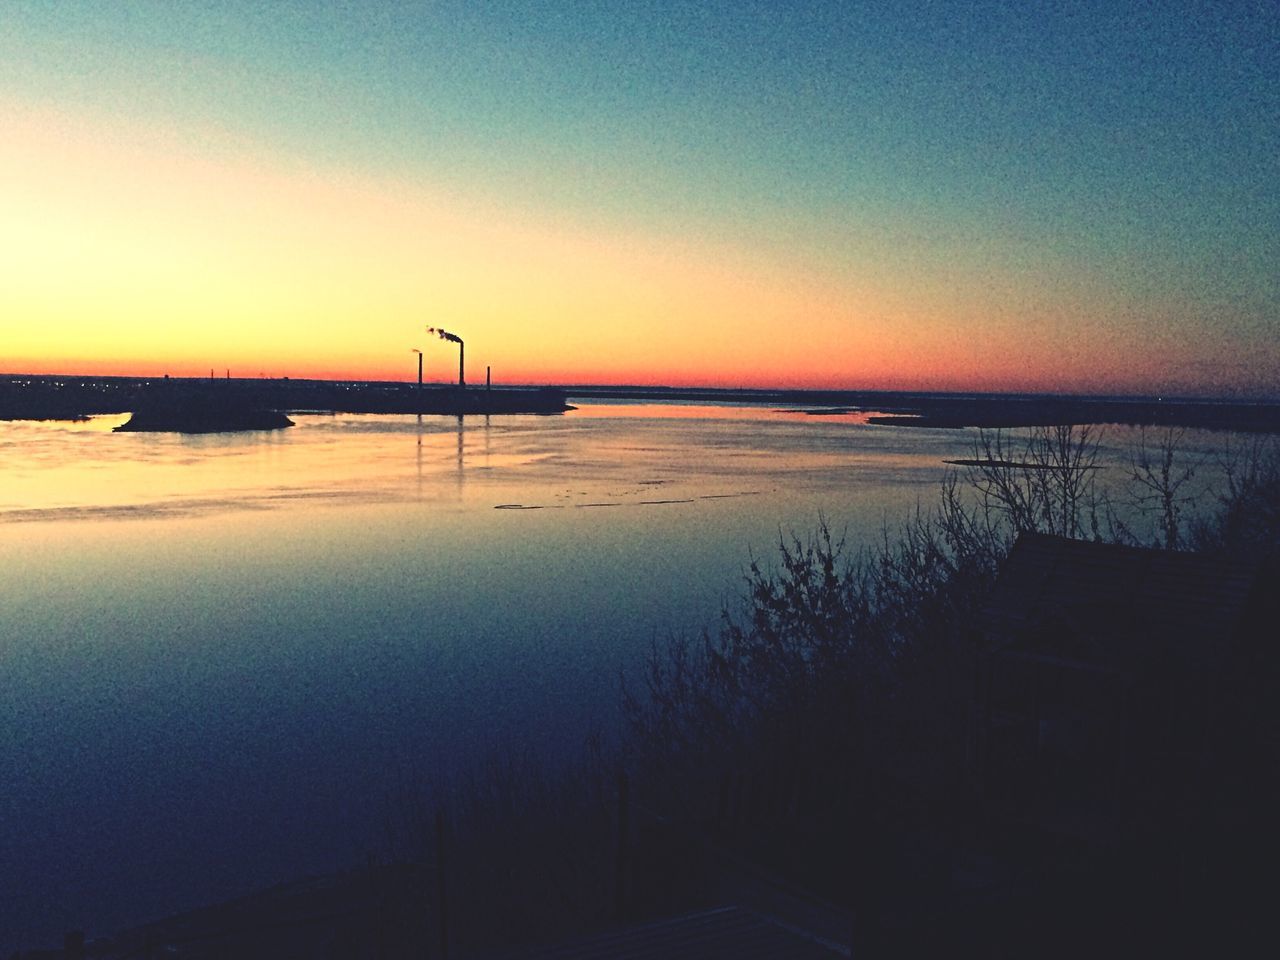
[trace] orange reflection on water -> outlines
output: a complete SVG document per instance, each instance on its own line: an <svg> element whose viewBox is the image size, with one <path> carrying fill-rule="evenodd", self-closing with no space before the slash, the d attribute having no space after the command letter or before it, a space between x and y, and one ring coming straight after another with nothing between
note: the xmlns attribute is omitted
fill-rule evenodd
<svg viewBox="0 0 1280 960"><path fill-rule="evenodd" d="M808 421L819 423L833 422L857 424L866 424L870 417L885 415L876 411L837 407L793 407L758 404L728 404L722 401L711 401L690 403L614 401L594 400L565 414L572 418L708 420L739 420L785 422Z"/></svg>
<svg viewBox="0 0 1280 960"><path fill-rule="evenodd" d="M73 421L0 423L0 522L59 519L130 519L210 513L300 504L375 502L430 496L458 500L465 457L488 469L525 461L522 455L489 455L480 426L466 427L456 418L431 417L424 423L400 417L293 415L298 426L285 430L217 434L113 433L130 415L120 414ZM448 478L448 484L423 482Z"/></svg>

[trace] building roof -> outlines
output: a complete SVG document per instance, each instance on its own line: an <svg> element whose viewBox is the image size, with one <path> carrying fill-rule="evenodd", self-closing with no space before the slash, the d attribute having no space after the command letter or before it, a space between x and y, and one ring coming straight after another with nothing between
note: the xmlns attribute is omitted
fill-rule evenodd
<svg viewBox="0 0 1280 960"><path fill-rule="evenodd" d="M526 960L684 960L719 958L738 960L828 960L849 955L847 950L835 947L798 930L740 907L723 907L610 932L542 950L519 954Z"/></svg>
<svg viewBox="0 0 1280 960"><path fill-rule="evenodd" d="M1084 541L1034 533L1022 533L1006 559L983 614L983 629L994 648L1022 647L1030 636L1048 631L1090 646L1084 653L1115 660L1159 654L1200 663L1216 659L1246 631L1251 608L1261 576L1261 564L1195 554Z"/></svg>

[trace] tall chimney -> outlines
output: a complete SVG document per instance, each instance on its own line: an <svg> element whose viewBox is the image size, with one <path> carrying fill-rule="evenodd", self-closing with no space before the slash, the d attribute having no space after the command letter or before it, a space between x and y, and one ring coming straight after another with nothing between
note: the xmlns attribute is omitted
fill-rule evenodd
<svg viewBox="0 0 1280 960"><path fill-rule="evenodd" d="M486 366L486 390L491 390L491 366Z"/></svg>
<svg viewBox="0 0 1280 960"><path fill-rule="evenodd" d="M418 385L420 389L423 382L423 355L420 350L418 353Z"/></svg>
<svg viewBox="0 0 1280 960"><path fill-rule="evenodd" d="M459 386L465 388L464 363L464 343L459 339Z"/></svg>

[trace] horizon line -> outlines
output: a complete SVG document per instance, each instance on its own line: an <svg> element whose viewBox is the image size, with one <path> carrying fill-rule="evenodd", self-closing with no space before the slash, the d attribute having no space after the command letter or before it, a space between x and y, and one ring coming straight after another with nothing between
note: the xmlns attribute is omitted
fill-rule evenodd
<svg viewBox="0 0 1280 960"><path fill-rule="evenodd" d="M570 393L615 392L723 395L727 399L737 396L796 395L866 395L945 398L1020 397L1046 399L1095 400L1173 403L1208 403L1258 405L1280 405L1280 393L1254 394L1242 391L1233 395L1223 394L1080 392L1056 390L1011 390L850 387L733 386L620 383L572 383L527 382L500 384L495 389L558 389ZM417 386L416 380L282 375L239 376L103 374L6 372L0 372L2 379L102 381L161 381L167 379L181 381L259 381ZM421 385L428 388L457 388L457 382L436 380ZM483 390L485 385L472 383L464 389Z"/></svg>

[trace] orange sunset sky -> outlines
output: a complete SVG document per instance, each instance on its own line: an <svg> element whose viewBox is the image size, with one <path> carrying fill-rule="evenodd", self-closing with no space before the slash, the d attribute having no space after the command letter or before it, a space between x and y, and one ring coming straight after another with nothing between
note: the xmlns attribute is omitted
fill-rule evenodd
<svg viewBox="0 0 1280 960"><path fill-rule="evenodd" d="M0 35L0 371L265 376L413 379L421 347L429 381L456 374L456 348L425 333L433 325L462 335L471 372L491 364L497 382L1274 395L1280 382L1280 71L1275 8L1206 13L1192 24L1172 8L1121 17L999 4L872 6L816 2L795 13L749 3L546 6L477 11L472 5L380 3L334 10L283 2L192 10L171 5L15 4Z"/></svg>

